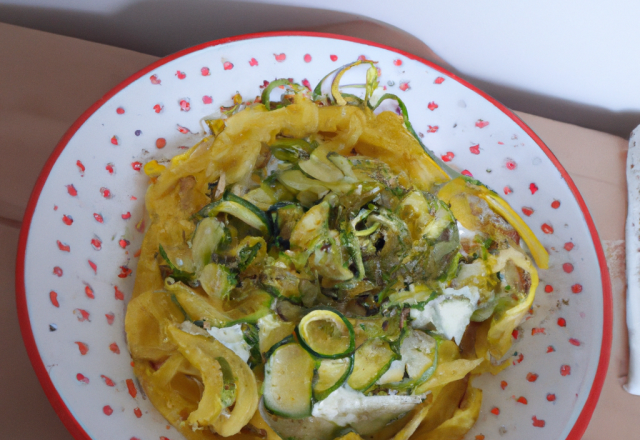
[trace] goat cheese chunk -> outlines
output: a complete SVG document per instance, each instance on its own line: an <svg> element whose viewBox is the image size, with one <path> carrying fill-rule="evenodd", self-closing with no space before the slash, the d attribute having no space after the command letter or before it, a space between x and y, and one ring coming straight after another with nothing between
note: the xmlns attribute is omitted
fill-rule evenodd
<svg viewBox="0 0 640 440"><path fill-rule="evenodd" d="M428 303L423 310L415 309L411 309L410 316L413 320L411 324L413 328L425 329L429 323L434 325L437 332L449 340L454 339L459 344L473 313L477 308L480 297L478 289L473 286L466 286L459 289L448 288L444 289L443 294Z"/></svg>
<svg viewBox="0 0 640 440"><path fill-rule="evenodd" d="M398 395L376 396L367 396L360 392L354 390L346 384L336 390L323 400L315 404L312 411L312 416L330 421L341 427L349 426L362 435L371 435L391 421L410 411L425 398L425 395L414 396Z"/></svg>
<svg viewBox="0 0 640 440"><path fill-rule="evenodd" d="M250 356L250 345L245 341L240 323L236 325L224 328L219 328L213 327L207 330L207 332L221 343L232 351L245 362L247 362Z"/></svg>

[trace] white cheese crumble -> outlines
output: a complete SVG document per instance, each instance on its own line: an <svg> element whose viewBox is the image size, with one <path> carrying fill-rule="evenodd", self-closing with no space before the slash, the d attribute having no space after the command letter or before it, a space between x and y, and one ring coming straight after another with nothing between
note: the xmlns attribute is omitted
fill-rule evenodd
<svg viewBox="0 0 640 440"><path fill-rule="evenodd" d="M250 346L244 339L240 323L233 326L224 328L219 328L213 327L207 330L207 332L226 347L233 351L237 355L245 362L247 362L250 356Z"/></svg>
<svg viewBox="0 0 640 440"><path fill-rule="evenodd" d="M332 393L325 399L315 404L312 411L312 416L324 419L343 427L350 426L357 430L362 435L369 435L399 416L410 411L424 399L425 395L411 396L390 395L386 396L367 396L360 392L354 390L345 384Z"/></svg>
<svg viewBox="0 0 640 440"><path fill-rule="evenodd" d="M478 289L473 286L466 286L459 289L448 288L444 289L443 294L430 302L423 308L425 310L411 309L410 315L413 320L411 324L414 328L424 329L430 322L436 327L436 331L448 339L454 339L459 344L473 313L477 308L480 297Z"/></svg>

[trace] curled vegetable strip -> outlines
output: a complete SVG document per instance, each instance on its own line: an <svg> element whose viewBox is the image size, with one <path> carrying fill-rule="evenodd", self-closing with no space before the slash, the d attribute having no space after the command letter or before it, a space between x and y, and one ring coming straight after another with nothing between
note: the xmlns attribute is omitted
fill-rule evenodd
<svg viewBox="0 0 640 440"><path fill-rule="evenodd" d="M184 332L176 327L168 327L168 334L178 347L181 354L195 367L200 371L204 385L204 392L201 400L198 405L198 409L189 415L188 422L193 428L202 428L210 426L219 434L226 437L236 434L251 420L257 408L259 400L256 379L248 365L232 351L213 338ZM223 357L231 368L236 379L236 397L235 404L229 415L222 414L222 398L223 376L217 357Z"/></svg>
<svg viewBox="0 0 640 440"><path fill-rule="evenodd" d="M498 316L494 316L488 334L488 341L490 345L489 352L494 358L499 359L503 357L511 347L511 335L516 326L520 323L528 311L532 304L535 296L535 292L539 282L538 275L530 260L523 254L511 248L499 252L497 256L490 255L489 258L491 269L494 273L503 270L508 260L510 260L517 266L529 273L531 280L529 291L525 299L515 306L505 311Z"/></svg>
<svg viewBox="0 0 640 440"><path fill-rule="evenodd" d="M451 200L457 194L464 193L474 195L486 201L490 208L502 216L518 233L527 245L538 267L544 269L548 268L549 254L526 223L513 210L509 205L494 192L490 190L479 182L465 177L459 177L450 181L439 190L438 197L449 204Z"/></svg>
<svg viewBox="0 0 640 440"><path fill-rule="evenodd" d="M370 60L359 60L355 62L344 66L337 74L333 80L331 88L331 93L337 105L342 106L347 104L339 89L339 84L342 77L348 70L361 64L368 63L375 70L374 62ZM367 83L373 83L376 79L370 79L371 74L368 73L367 78ZM370 97L369 91L367 88L367 96ZM368 97L365 101L368 101Z"/></svg>

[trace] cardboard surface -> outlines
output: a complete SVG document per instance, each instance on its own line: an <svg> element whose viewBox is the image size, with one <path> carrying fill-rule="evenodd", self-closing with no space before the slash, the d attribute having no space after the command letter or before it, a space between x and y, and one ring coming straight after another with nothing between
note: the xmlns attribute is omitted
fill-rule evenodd
<svg viewBox="0 0 640 440"><path fill-rule="evenodd" d="M30 366L19 331L14 300L14 270L19 227L31 190L42 167L62 135L87 108L113 87L138 70L155 61L157 57L0 23L0 146L3 156L0 166L0 246L5 250L1 256L0 277L4 290L0 303L0 350L3 354L0 364L0 438L63 440L71 438L48 403ZM614 299L614 337L610 367L601 397L584 440L608 438L635 438L640 414L640 399L623 391L620 378L626 376L626 349L624 253L624 225L626 210L625 164L627 141L618 137L523 113L517 114L541 137L569 172L587 203L606 248L611 269ZM328 28L324 31L366 38L403 49L437 62L438 58L429 48L398 30L383 27L373 28L357 22Z"/></svg>

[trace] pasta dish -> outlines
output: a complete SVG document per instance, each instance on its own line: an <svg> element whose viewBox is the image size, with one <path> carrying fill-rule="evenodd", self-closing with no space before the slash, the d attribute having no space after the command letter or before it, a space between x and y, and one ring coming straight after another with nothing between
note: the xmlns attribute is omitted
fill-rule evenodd
<svg viewBox="0 0 640 440"><path fill-rule="evenodd" d="M473 377L486 373L496 374L510 364L501 360L510 349L513 331L529 312L538 282L537 267L547 268L548 254L527 226L499 196L479 182L449 169L423 145L411 126L403 101L378 87L376 63L366 60L350 64L325 77L313 91L284 78L269 83L255 101L245 103L240 95L216 118L204 118L208 134L190 149L163 164L153 160L144 166L151 182L145 199L149 222L138 264L133 297L128 305L125 326L136 375L147 397L164 417L188 439L379 439L460 439L473 427L480 410L482 391L473 386ZM362 95L348 94L340 84L344 72L359 65L369 66ZM383 102L396 104L399 111L380 111ZM275 92L282 93L278 101L270 101Z"/></svg>

